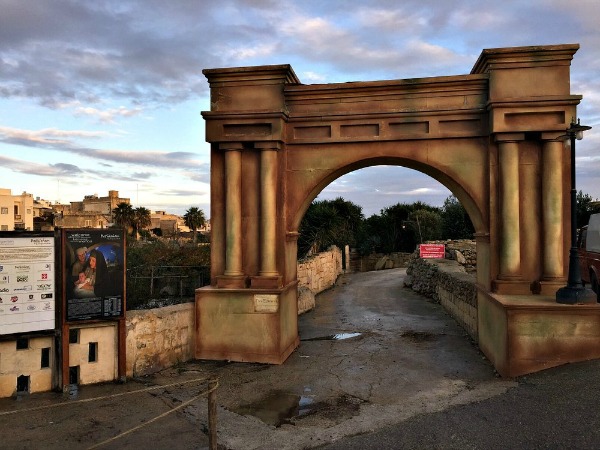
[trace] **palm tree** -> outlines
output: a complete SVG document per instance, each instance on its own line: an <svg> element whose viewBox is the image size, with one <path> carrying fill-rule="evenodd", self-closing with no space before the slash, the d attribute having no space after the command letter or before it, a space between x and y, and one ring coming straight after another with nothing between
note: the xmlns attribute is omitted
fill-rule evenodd
<svg viewBox="0 0 600 450"><path fill-rule="evenodd" d="M121 202L112 210L114 221L115 224L128 230L133 226L135 214L133 207L129 203Z"/></svg>
<svg viewBox="0 0 600 450"><path fill-rule="evenodd" d="M139 231L148 227L151 225L151 211L144 207L138 207L133 210L133 221L132 225L134 229L136 240L138 239L138 235Z"/></svg>
<svg viewBox="0 0 600 450"><path fill-rule="evenodd" d="M190 207L183 216L184 218L185 225L189 227L193 232L193 242L196 243L197 241L197 229L203 226L205 222L204 212L200 209L196 207Z"/></svg>

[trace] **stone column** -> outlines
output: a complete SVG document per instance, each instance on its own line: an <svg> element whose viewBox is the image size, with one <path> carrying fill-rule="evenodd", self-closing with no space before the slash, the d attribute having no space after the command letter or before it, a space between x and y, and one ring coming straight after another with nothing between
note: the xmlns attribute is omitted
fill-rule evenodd
<svg viewBox="0 0 600 450"><path fill-rule="evenodd" d="M259 275L269 277L278 276L276 264L276 242L277 206L276 202L277 198L277 178L278 174L277 159L277 146L272 143L268 143L266 147L261 149L260 160L260 179L261 199L260 231L261 241L260 245L261 253L260 268Z"/></svg>
<svg viewBox="0 0 600 450"><path fill-rule="evenodd" d="M501 233L499 263L499 279L508 280L519 280L521 273L520 231L519 153L519 146L517 140L503 140L498 142L499 148L500 220Z"/></svg>
<svg viewBox="0 0 600 450"><path fill-rule="evenodd" d="M563 277L564 264L563 245L564 238L563 229L563 178L562 173L564 141L548 140L543 142L542 159L542 204L543 240L542 244L543 252L542 258L543 264L542 278L546 280L556 279Z"/></svg>
<svg viewBox="0 0 600 450"><path fill-rule="evenodd" d="M239 276L243 275L242 264L242 236L241 205L241 157L242 143L230 144L225 149L225 173L226 177L225 190L225 208L226 212L225 217L226 239L225 276Z"/></svg>

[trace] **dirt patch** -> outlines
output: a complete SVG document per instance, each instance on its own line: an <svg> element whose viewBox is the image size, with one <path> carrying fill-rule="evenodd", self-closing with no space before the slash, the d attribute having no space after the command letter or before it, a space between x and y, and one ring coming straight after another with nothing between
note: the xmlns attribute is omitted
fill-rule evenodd
<svg viewBox="0 0 600 450"><path fill-rule="evenodd" d="M435 340L441 335L428 332L414 331L406 331L401 333L401 337L405 338L413 342L418 342L416 343L425 342L430 342Z"/></svg>

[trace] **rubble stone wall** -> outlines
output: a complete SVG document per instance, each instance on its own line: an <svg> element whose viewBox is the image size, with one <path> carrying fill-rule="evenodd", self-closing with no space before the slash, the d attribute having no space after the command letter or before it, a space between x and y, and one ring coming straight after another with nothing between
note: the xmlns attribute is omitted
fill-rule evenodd
<svg viewBox="0 0 600 450"><path fill-rule="evenodd" d="M470 241L456 241L449 245L445 242L438 242L446 244L446 259L421 259L416 251L408 264L406 285L410 287L415 291L440 303L447 311L467 332L475 342L478 338L477 317L477 304L476 281L474 269L476 259L475 244Z"/></svg>
<svg viewBox="0 0 600 450"><path fill-rule="evenodd" d="M396 252L388 254L384 254L376 253L364 256L360 256L354 248L350 254L350 267L352 272L364 272L368 271L407 267L409 261L412 254L408 253Z"/></svg>

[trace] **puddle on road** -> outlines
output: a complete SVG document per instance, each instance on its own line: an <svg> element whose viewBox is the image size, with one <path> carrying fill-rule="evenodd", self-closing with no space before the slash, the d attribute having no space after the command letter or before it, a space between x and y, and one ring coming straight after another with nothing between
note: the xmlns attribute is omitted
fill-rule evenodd
<svg viewBox="0 0 600 450"><path fill-rule="evenodd" d="M349 339L356 338L362 335L363 333L358 332L354 332L352 333L340 333L326 336L318 337L311 338L301 339L301 341L307 341L328 340L345 340Z"/></svg>
<svg viewBox="0 0 600 450"><path fill-rule="evenodd" d="M256 402L246 405L241 406L236 409L231 409L236 413L242 415L251 415L258 418L265 423L273 426L278 427L286 423L290 423L290 419L295 417L304 415L310 412L313 399L309 396L301 396L279 391L276 391L261 399Z"/></svg>

